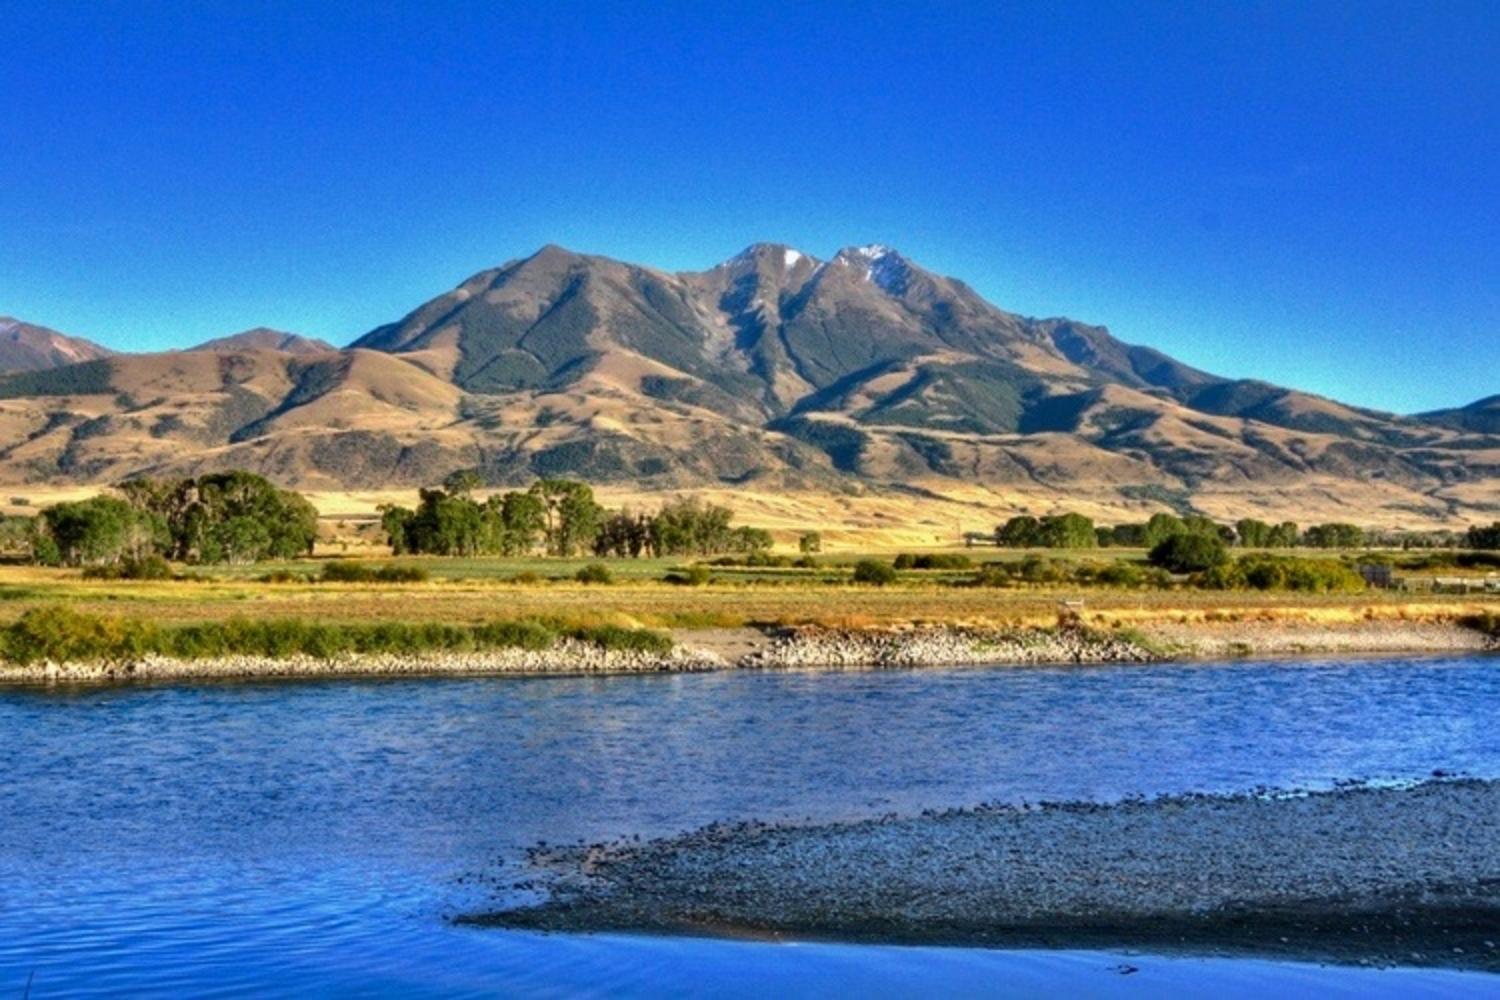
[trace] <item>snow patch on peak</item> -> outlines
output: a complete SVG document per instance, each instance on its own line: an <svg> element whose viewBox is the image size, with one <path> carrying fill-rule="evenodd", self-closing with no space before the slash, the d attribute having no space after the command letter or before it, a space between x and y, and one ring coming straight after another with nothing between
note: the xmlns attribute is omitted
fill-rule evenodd
<svg viewBox="0 0 1500 1000"><path fill-rule="evenodd" d="M788 269L792 268L805 256L800 252L789 247L783 247L783 266Z"/></svg>

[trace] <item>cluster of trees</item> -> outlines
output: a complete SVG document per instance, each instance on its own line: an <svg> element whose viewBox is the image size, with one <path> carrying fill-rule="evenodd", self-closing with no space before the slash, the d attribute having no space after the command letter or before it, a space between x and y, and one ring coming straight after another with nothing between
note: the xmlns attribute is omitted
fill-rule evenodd
<svg viewBox="0 0 1500 1000"><path fill-rule="evenodd" d="M595 555L620 557L661 556L708 556L729 553L754 553L768 551L774 543L771 535L763 529L732 525L733 514L730 509L691 498L681 498L665 503L656 513L621 511L611 515L605 520L594 543Z"/></svg>
<svg viewBox="0 0 1500 1000"><path fill-rule="evenodd" d="M552 478L538 480L528 489L495 494L481 501L472 496L480 481L472 472L450 474L441 487L422 489L416 510L390 505L381 508L381 525L394 552L461 556L484 555L520 556L542 551L551 556L568 557L584 554L623 557L698 555L763 551L773 546L770 534L760 529L733 525L731 510L690 498L668 501L657 512L608 511L596 501L592 488L583 482Z"/></svg>
<svg viewBox="0 0 1500 1000"><path fill-rule="evenodd" d="M1028 515L1013 517L995 530L996 544L1003 547L1026 548L1042 547L1049 548L1091 548L1099 543L1093 520L1075 513L1051 515L1039 519Z"/></svg>
<svg viewBox="0 0 1500 1000"><path fill-rule="evenodd" d="M1227 545L1237 544L1246 548L1290 548L1300 546L1320 548L1352 548L1365 544L1365 533L1356 525L1340 523L1320 524L1301 531L1296 523L1288 521L1274 524L1247 517L1229 526L1198 515L1181 517L1168 513L1157 513L1145 522L1097 527L1091 519L1075 512L1038 518L1028 515L1013 517L995 529L995 543L1001 547L1024 548L1069 548L1124 547L1154 549L1169 538L1179 535L1216 536Z"/></svg>
<svg viewBox="0 0 1500 1000"><path fill-rule="evenodd" d="M1488 526L1471 526L1465 534L1465 547L1478 550L1500 550L1500 521L1497 521Z"/></svg>
<svg viewBox="0 0 1500 1000"><path fill-rule="evenodd" d="M95 567L142 565L166 559L202 563L240 563L272 558L290 558L311 553L317 532L317 511L301 495L278 488L262 477L242 470L178 479L137 478L119 484L116 496L108 494L47 507L31 524L32 559L43 564Z"/></svg>

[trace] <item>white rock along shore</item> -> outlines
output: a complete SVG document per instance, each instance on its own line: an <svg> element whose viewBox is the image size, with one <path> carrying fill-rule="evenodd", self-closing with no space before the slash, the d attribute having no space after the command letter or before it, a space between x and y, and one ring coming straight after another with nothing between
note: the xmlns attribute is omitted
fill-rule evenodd
<svg viewBox="0 0 1500 1000"><path fill-rule="evenodd" d="M666 654L619 651L572 639L564 639L544 650L507 649L407 654L354 654L332 658L297 655L282 657L240 655L195 659L148 656L123 662L0 664L0 680L59 683L78 683L134 680L291 678L295 677L392 676L517 674L522 675L603 674L704 671L723 668L726 664L711 653L679 646Z"/></svg>
<svg viewBox="0 0 1500 1000"><path fill-rule="evenodd" d="M1500 970L1500 781L1440 780L1402 788L1362 786L1307 794L1190 795L1107 804L1074 803L994 806L821 825L720 824L668 839L533 850L532 861L548 897L540 904L464 918L471 922L548 930L760 934L884 941L1035 946L1117 946L1210 952L1278 954L1380 964L1439 964Z"/></svg>
<svg viewBox="0 0 1500 1000"><path fill-rule="evenodd" d="M568 638L545 650L508 649L407 654L354 654L337 657L234 655L214 658L179 659L150 655L122 662L0 663L0 682L51 683L104 683L135 680L234 679L352 676L546 675L690 672L730 669L853 669L983 665L1148 663L1166 660L1237 656L1273 656L1307 653L1448 653L1493 651L1497 640L1452 623L1372 622L1341 626L1249 622L1237 624L1143 626L1139 632L1113 632L1079 628L985 628L937 625L858 629L788 628L765 634L742 628L726 640L695 633L665 654L616 651Z"/></svg>

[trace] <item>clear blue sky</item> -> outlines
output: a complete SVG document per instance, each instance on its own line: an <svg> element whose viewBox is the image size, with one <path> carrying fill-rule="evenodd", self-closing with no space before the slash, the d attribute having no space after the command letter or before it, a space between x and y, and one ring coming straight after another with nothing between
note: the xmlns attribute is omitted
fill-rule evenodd
<svg viewBox="0 0 1500 1000"><path fill-rule="evenodd" d="M1213 371L1291 384L1370 406L1406 411L1467 402L1500 390L1500 6L1489 2L934 4L743 3L537 4L92 3L0 1L0 311L133 351L177 346L262 323L345 342L485 268L551 243L674 269L705 268L756 240L783 241L823 257L848 244L887 242L930 268L962 277L1003 308L1093 321Z"/></svg>

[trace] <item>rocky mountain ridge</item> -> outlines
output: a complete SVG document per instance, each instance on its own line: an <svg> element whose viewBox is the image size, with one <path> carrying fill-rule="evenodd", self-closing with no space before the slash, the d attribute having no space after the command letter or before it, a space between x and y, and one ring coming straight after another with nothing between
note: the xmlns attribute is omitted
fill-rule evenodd
<svg viewBox="0 0 1500 1000"><path fill-rule="evenodd" d="M887 246L850 247L824 261L785 245L761 243L706 271L675 273L553 247L484 271L342 349L261 329L186 352L94 358L55 369L0 376L0 474L12 480L116 480L132 473L246 466L295 484L346 488L430 482L455 467L474 467L496 484L552 473L661 488L733 483L780 489L943 488L943 483L1191 504L1203 493L1266 497L1310 490L1346 490L1358 505L1438 519L1463 509L1500 506L1500 437L1482 409L1405 417L1345 405L1297 390L1205 373L1150 348L1122 343L1105 328L1063 318L1035 319L997 309L961 281L928 271Z"/></svg>

